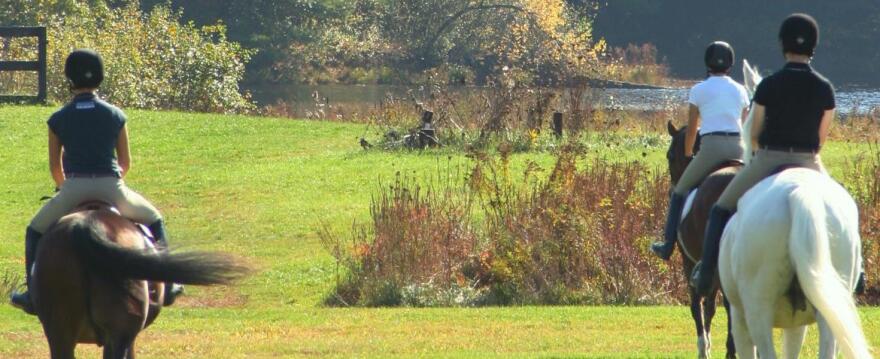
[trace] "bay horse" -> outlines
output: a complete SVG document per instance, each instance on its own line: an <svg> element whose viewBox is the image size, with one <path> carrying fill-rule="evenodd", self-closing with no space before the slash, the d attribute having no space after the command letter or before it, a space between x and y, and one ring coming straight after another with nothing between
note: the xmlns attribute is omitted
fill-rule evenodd
<svg viewBox="0 0 880 359"><path fill-rule="evenodd" d="M248 268L227 255L202 252L177 253L156 251L136 225L101 203L91 203L80 206L72 213L62 218L45 233L37 248L30 289L36 312L42 324L53 359L73 358L77 343L89 343L102 345L104 359L134 359L134 343L138 333L151 324L159 314L163 300L164 282L201 285L227 284L247 274Z"/></svg>
<svg viewBox="0 0 880 359"><path fill-rule="evenodd" d="M697 188L696 193L690 196L680 223L677 243L682 255L685 280L689 279L696 262L700 260L709 210L741 167L742 163L734 161L719 163L716 170L707 176ZM716 312L716 299L720 285L716 279L711 295L704 298L697 294L693 287L688 285L691 313L696 327L698 358L708 358L711 347L710 333L712 321ZM680 178L689 162L685 155L685 137L688 127L676 128L670 120L667 124L667 130L672 139L667 152L668 167L673 186ZM729 321L726 345L726 358L736 358L736 351ZM724 304L729 317L729 308L725 297ZM699 136L695 144L694 153L699 147Z"/></svg>
<svg viewBox="0 0 880 359"><path fill-rule="evenodd" d="M718 265L720 280L729 301L733 336L741 357L747 359L759 356L763 359L776 359L772 328L783 328L784 355L796 359L801 348L808 324L818 323L820 342L820 358L835 358L837 343L847 358L870 358L871 354L859 323L859 318L853 295L861 265L860 243L857 206L849 193L828 175L811 169L791 168L765 178L748 191L738 202L738 212L731 217L723 232ZM742 131L747 157L751 152L751 126L754 113L750 113ZM753 76L752 84L760 83L760 78L744 60L745 77Z"/></svg>

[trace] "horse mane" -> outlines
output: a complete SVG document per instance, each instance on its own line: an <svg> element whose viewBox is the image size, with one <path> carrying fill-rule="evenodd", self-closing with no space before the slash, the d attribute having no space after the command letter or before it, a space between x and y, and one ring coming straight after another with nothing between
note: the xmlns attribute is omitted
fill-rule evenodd
<svg viewBox="0 0 880 359"><path fill-rule="evenodd" d="M754 104L753 101L745 121L741 135L741 139L744 149L744 156L743 160L746 164L750 162L752 155L751 127L753 122L754 112ZM751 66L747 59L743 59L743 65L744 85L749 94L752 99L757 86L761 82L762 77L758 72L757 67Z"/></svg>

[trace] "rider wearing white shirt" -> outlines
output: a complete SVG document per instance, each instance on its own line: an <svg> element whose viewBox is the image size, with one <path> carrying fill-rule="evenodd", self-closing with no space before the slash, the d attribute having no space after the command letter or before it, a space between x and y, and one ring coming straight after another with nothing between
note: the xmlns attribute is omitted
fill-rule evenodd
<svg viewBox="0 0 880 359"><path fill-rule="evenodd" d="M685 142L685 156L693 158L676 184L671 196L664 234L664 241L652 244L651 250L659 257L667 261L674 250L681 214L687 194L724 161L742 160L744 148L740 140L743 119L747 114L749 103L749 97L746 89L728 76L734 60L734 51L726 42L716 41L707 47L704 59L710 76L692 88L689 94L689 119ZM699 152L693 156L698 129L700 138Z"/></svg>

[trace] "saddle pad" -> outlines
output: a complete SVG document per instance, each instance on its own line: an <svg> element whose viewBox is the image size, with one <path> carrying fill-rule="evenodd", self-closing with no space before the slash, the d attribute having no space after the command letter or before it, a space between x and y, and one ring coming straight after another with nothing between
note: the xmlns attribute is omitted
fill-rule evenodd
<svg viewBox="0 0 880 359"><path fill-rule="evenodd" d="M685 204L683 208L679 223L681 223L687 215L691 209L697 193L699 189L695 188L688 194Z"/></svg>
<svg viewBox="0 0 880 359"><path fill-rule="evenodd" d="M136 225L146 239L148 239L147 244L148 247L155 249L155 247L153 243L155 239L152 233L148 227L142 224L135 222L131 222Z"/></svg>

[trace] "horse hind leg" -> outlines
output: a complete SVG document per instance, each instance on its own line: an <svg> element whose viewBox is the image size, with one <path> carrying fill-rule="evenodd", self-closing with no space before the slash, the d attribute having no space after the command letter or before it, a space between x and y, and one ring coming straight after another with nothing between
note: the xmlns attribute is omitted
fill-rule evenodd
<svg viewBox="0 0 880 359"><path fill-rule="evenodd" d="M110 340L105 344L103 352L103 359L134 359L134 339L122 338L115 338Z"/></svg>
<svg viewBox="0 0 880 359"><path fill-rule="evenodd" d="M704 323L705 333L707 345L707 355L712 346L711 339L711 328L713 319L716 314L717 308L717 290L710 295L704 299L703 309L704 311Z"/></svg>
<svg viewBox="0 0 880 359"><path fill-rule="evenodd" d="M734 341L740 358L745 359L754 359L757 357L755 351L755 346L750 334L748 325L741 307L739 308L731 306L729 314L732 325L732 332Z"/></svg>
<svg viewBox="0 0 880 359"><path fill-rule="evenodd" d="M783 339L784 357L789 358L798 359L805 337L807 328L806 326L798 326L800 327L786 328L783 331Z"/></svg>
<svg viewBox="0 0 880 359"><path fill-rule="evenodd" d="M722 293L723 303L727 317L727 335L726 346L727 352L725 358L728 359L736 359L736 348L733 335L731 311L731 306L727 296Z"/></svg>
<svg viewBox="0 0 880 359"><path fill-rule="evenodd" d="M51 317L43 316L40 318L43 323L43 327L49 346L51 359L73 359L75 356L75 348L77 344L77 336L79 331L75 320L70 320L66 321L59 317Z"/></svg>
<svg viewBox="0 0 880 359"><path fill-rule="evenodd" d="M773 343L773 335L772 330L774 315L773 308L763 304L771 301L766 300L750 300L749 303L745 303L744 307L748 306L750 310L745 312L745 318L751 338L757 348L759 355L761 359L776 359L777 357Z"/></svg>
<svg viewBox="0 0 880 359"><path fill-rule="evenodd" d="M696 327L698 358L701 359L708 358L708 350L707 339L708 335L705 329L704 322L704 318L703 301L702 297L695 293L695 289L691 288L689 289L690 295L691 313Z"/></svg>
<svg viewBox="0 0 880 359"><path fill-rule="evenodd" d="M50 349L50 357L53 359L74 359L75 357L76 340L70 337L62 337L55 335L47 335Z"/></svg>

